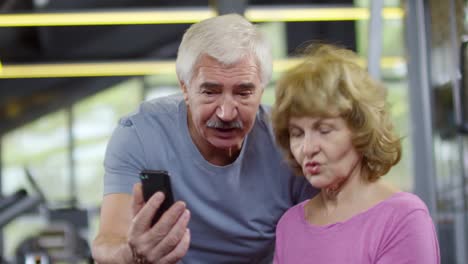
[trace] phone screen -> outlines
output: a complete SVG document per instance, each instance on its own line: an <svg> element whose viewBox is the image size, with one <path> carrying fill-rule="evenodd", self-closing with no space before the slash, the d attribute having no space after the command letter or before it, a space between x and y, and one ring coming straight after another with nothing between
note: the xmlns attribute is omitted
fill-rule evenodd
<svg viewBox="0 0 468 264"><path fill-rule="evenodd" d="M164 212L170 208L174 202L171 185L170 178L168 172L163 170L143 170L140 174L140 179L142 184L144 201L147 202L153 194L159 191L163 192L165 196L164 200L160 207L153 217L152 224L153 225L157 222Z"/></svg>

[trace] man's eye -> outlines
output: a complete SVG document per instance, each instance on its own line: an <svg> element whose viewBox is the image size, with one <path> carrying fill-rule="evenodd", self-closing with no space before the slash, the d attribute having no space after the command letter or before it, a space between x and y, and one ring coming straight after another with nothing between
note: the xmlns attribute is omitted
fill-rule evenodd
<svg viewBox="0 0 468 264"><path fill-rule="evenodd" d="M213 91L208 90L204 90L203 89L202 94L210 96L210 95L214 95L217 94Z"/></svg>
<svg viewBox="0 0 468 264"><path fill-rule="evenodd" d="M238 94L242 97L248 97L254 93L251 91L247 91L245 92L241 92Z"/></svg>

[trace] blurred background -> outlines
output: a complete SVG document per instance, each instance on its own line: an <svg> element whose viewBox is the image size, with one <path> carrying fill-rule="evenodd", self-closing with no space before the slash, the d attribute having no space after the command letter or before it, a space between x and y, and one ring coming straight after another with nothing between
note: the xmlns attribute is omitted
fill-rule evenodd
<svg viewBox="0 0 468 264"><path fill-rule="evenodd" d="M443 263L468 264L467 174L468 160L467 156L468 109L465 105L467 95L465 81L467 2L462 0L329 0L215 0L211 1L189 0L0 0L0 255L5 263L24 263L33 259L49 260L53 263L91 263L89 245L96 235L103 183L103 159L107 142L120 117L135 110L140 102L179 91L174 64L178 46L183 33L192 23L220 14L236 12L244 15L258 26L271 40L275 58L273 80L265 91L262 103L273 104L275 81L282 72L297 63L296 54L308 43L316 41L337 44L356 51L361 57L360 63L386 85L393 118L403 139L403 159L384 179L407 191L416 193L426 202L437 226Z"/></svg>

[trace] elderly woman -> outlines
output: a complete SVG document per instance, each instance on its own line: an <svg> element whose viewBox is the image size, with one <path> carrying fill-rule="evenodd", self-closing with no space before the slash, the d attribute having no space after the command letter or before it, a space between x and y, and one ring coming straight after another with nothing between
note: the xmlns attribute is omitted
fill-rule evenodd
<svg viewBox="0 0 468 264"><path fill-rule="evenodd" d="M321 190L320 194L288 210L279 221L277 228L275 263L380 263L418 263L431 264L440 262L438 242L433 222L425 204L416 195L393 188L380 180L401 158L401 146L399 137L395 134L386 105L384 88L370 77L368 73L356 63L357 56L351 51L328 45L310 47L303 62L285 74L277 84L276 101L272 111L272 118L276 138L291 165L297 173L305 177L312 186Z"/></svg>

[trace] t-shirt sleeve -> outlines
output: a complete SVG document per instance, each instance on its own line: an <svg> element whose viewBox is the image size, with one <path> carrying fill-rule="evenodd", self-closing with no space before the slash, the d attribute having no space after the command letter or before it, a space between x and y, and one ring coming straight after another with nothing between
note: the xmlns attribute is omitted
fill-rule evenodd
<svg viewBox="0 0 468 264"><path fill-rule="evenodd" d="M281 264L282 262L282 254L281 250L283 249L283 240L284 238L283 233L284 233L282 221L280 220L277 226L275 234L276 235L275 248L274 255L273 264Z"/></svg>
<svg viewBox="0 0 468 264"><path fill-rule="evenodd" d="M276 239L276 242L274 255L273 264L279 264L281 263L280 259L281 259L279 250L276 250L280 248L281 244L281 242ZM278 237L278 233L276 236Z"/></svg>
<svg viewBox="0 0 468 264"><path fill-rule="evenodd" d="M108 144L106 151L104 162L105 175L104 176L104 195L112 193L132 193L133 185L139 181L139 173L145 166L145 161L143 149L135 127L130 118L122 118L119 122L118 126L115 130Z"/></svg>
<svg viewBox="0 0 468 264"><path fill-rule="evenodd" d="M439 247L435 228L431 218L427 211L423 210L414 210L396 224L395 228L384 242L377 258L377 264L395 264L393 263L410 264L422 263L429 264L439 264L440 262Z"/></svg>

